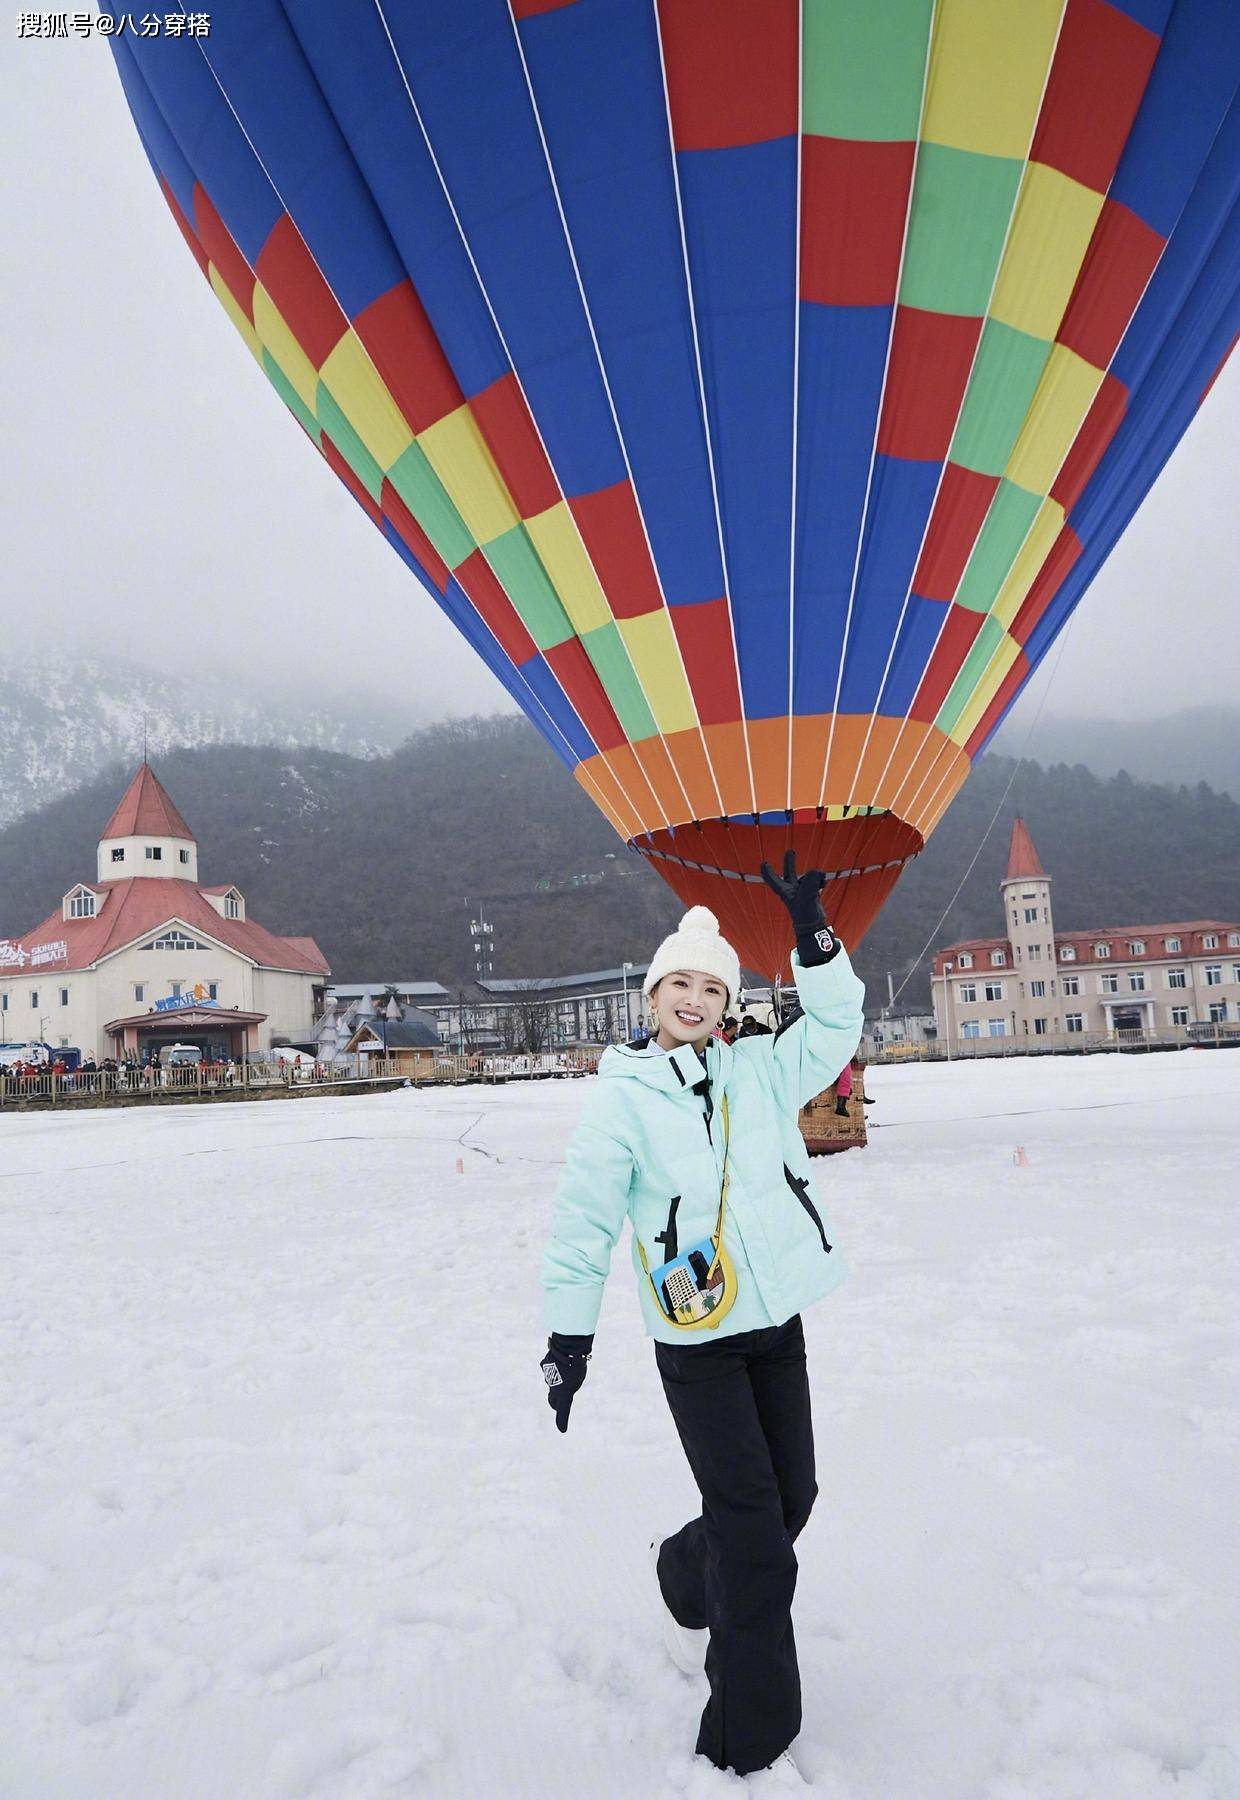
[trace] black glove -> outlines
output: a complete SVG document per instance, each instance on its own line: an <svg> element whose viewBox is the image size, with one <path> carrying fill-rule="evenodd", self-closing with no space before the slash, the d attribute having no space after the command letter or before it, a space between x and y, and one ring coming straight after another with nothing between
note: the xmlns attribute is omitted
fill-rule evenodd
<svg viewBox="0 0 1240 1800"><path fill-rule="evenodd" d="M548 1402L555 1412L557 1429L566 1434L573 1398L585 1379L593 1341L593 1335L574 1336L552 1333L548 1341L547 1352L540 1366L547 1386Z"/></svg>
<svg viewBox="0 0 1240 1800"><path fill-rule="evenodd" d="M788 909L793 925L799 959L803 967L821 965L831 960L840 949L840 942L826 922L819 896L827 878L821 870L809 870L798 877L795 850L785 852L783 878L779 877L765 860L761 865L762 878Z"/></svg>

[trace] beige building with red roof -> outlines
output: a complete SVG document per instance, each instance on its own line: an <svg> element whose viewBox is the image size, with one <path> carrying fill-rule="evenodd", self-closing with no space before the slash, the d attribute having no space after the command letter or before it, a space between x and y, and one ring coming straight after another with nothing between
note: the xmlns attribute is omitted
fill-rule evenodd
<svg viewBox="0 0 1240 1800"><path fill-rule="evenodd" d="M1045 872L1025 821L1014 822L1006 876L1001 884L1007 935L948 944L935 953L932 985L938 1035L954 1042L985 1037L1050 1038L1143 1031L1161 1034L1240 1022L1240 923L1214 920L1106 927L1083 931L1057 931L1053 919L1050 876Z"/></svg>
<svg viewBox="0 0 1240 1800"><path fill-rule="evenodd" d="M169 795L144 761L106 825L98 844L95 879L71 886L56 912L20 937L0 940L0 1038L9 1043L35 1041L80 1048L84 1056L146 1055L171 1042L198 1044L206 1054L241 1055L270 1048L273 1042L310 1040L330 968L313 938L278 936L248 916L245 897L235 885L200 886L197 842Z"/></svg>

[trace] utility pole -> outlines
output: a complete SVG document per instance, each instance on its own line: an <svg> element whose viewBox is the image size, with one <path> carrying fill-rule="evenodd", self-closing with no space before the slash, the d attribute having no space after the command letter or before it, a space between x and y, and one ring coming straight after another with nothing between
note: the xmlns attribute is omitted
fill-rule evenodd
<svg viewBox="0 0 1240 1800"><path fill-rule="evenodd" d="M942 976L944 988L944 1018L946 1049L946 1056L948 1061L952 1061L950 1003L950 994L949 977L954 965L950 962L945 962Z"/></svg>

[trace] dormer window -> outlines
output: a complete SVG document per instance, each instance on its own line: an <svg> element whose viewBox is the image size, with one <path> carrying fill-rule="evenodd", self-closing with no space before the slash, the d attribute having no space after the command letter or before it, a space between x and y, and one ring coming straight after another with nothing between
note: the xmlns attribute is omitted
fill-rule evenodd
<svg viewBox="0 0 1240 1800"><path fill-rule="evenodd" d="M1165 944L1165 949L1170 953L1179 953L1181 949L1181 939L1177 936L1173 937L1168 937L1164 940Z"/></svg>
<svg viewBox="0 0 1240 1800"><path fill-rule="evenodd" d="M1211 932L1203 935L1203 948L1211 950L1218 948L1218 939L1217 934Z"/></svg>
<svg viewBox="0 0 1240 1800"><path fill-rule="evenodd" d="M235 892L231 892L225 896L224 907L224 916L231 920L239 920L241 916L241 904L238 896Z"/></svg>
<svg viewBox="0 0 1240 1800"><path fill-rule="evenodd" d="M111 860L114 864L124 862L125 852L123 847L114 847L111 851Z"/></svg>
<svg viewBox="0 0 1240 1800"><path fill-rule="evenodd" d="M90 918L96 915L96 895L90 889L78 888L68 898L67 917L72 918Z"/></svg>
<svg viewBox="0 0 1240 1800"><path fill-rule="evenodd" d="M1075 946L1068 944L1060 946L1059 952L1060 960L1067 962L1076 960L1076 951Z"/></svg>
<svg viewBox="0 0 1240 1800"><path fill-rule="evenodd" d="M1136 939L1129 942L1129 950L1131 955L1136 956L1144 955L1146 948L1145 941L1141 939Z"/></svg>
<svg viewBox="0 0 1240 1800"><path fill-rule="evenodd" d="M998 950L991 952L990 960L993 967L1000 967L1006 965L1006 955L1004 951Z"/></svg>
<svg viewBox="0 0 1240 1800"><path fill-rule="evenodd" d="M971 953L960 953L959 962L960 968L971 968L973 965L973 958Z"/></svg>
<svg viewBox="0 0 1240 1800"><path fill-rule="evenodd" d="M1109 943L1096 943L1093 950L1097 959L1109 959L1111 954L1111 948Z"/></svg>

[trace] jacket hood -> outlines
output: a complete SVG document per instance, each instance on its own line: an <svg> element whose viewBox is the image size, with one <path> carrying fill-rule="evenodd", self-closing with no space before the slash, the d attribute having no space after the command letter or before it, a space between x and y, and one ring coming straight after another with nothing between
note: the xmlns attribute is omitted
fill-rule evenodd
<svg viewBox="0 0 1240 1800"><path fill-rule="evenodd" d="M695 1087L702 1079L702 1065L693 1047L687 1044L670 1053L657 1049L652 1040L643 1047L609 1046L600 1058L598 1073L602 1079L634 1080L662 1092L674 1093ZM711 1037L706 1052L706 1068L712 1084L726 1078L733 1054L732 1048L720 1039Z"/></svg>

